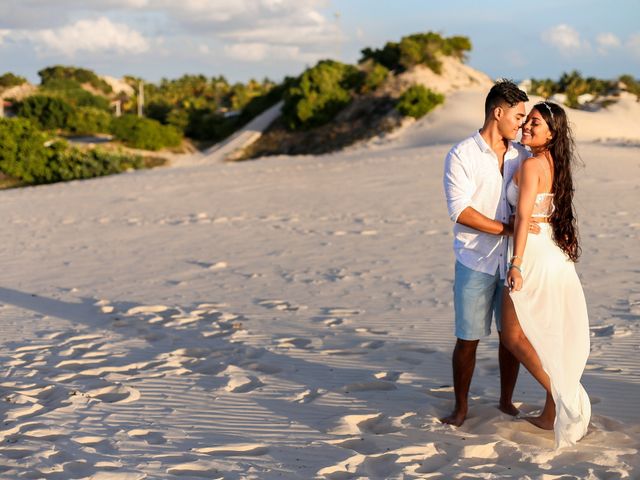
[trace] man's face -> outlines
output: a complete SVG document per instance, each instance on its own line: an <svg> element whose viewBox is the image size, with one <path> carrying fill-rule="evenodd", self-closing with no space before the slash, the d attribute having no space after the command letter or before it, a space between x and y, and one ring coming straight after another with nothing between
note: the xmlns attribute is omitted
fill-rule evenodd
<svg viewBox="0 0 640 480"><path fill-rule="evenodd" d="M510 107L506 104L501 107L497 107L501 110L498 117L498 130L502 137L509 140L514 140L517 136L519 130L524 122L526 115L524 102L521 102L512 107Z"/></svg>

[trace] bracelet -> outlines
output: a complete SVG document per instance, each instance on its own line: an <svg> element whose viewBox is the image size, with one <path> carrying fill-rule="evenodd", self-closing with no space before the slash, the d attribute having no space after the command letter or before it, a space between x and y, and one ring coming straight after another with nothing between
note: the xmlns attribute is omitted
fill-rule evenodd
<svg viewBox="0 0 640 480"><path fill-rule="evenodd" d="M511 263L508 263L508 269L509 269L513 268L517 270L522 274L522 269L518 266Z"/></svg>
<svg viewBox="0 0 640 480"><path fill-rule="evenodd" d="M522 257L515 255L513 255L510 259L510 261L514 261L512 260L517 259L523 260Z"/></svg>

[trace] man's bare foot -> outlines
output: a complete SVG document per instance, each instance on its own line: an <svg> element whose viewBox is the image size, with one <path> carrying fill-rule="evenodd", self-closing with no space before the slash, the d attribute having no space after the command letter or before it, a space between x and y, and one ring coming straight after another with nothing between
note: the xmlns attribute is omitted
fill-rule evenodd
<svg viewBox="0 0 640 480"><path fill-rule="evenodd" d="M500 403L498 406L499 410L506 414L513 416L517 416L520 413L518 409L514 404L510 402L508 403Z"/></svg>
<svg viewBox="0 0 640 480"><path fill-rule="evenodd" d="M443 424L449 424L455 426L460 426L463 424L466 417L466 410L454 410L451 414L447 416L439 419Z"/></svg>
<svg viewBox="0 0 640 480"><path fill-rule="evenodd" d="M554 418L548 418L542 415L535 417L525 417L524 419L532 424L537 427L546 430L553 430L554 426Z"/></svg>

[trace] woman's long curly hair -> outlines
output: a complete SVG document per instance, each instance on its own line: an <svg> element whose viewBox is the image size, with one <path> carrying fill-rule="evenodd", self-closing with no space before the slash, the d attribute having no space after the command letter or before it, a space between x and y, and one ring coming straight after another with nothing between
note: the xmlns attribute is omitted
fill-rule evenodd
<svg viewBox="0 0 640 480"><path fill-rule="evenodd" d="M578 236L577 222L573 200L574 189L572 175L572 168L577 162L575 151L575 144L565 111L561 106L551 102L541 102L533 107L539 112L551 130L552 138L548 147L553 160L554 173L552 187L555 208L550 218L550 223L552 227L555 242L572 261L576 262L581 253Z"/></svg>

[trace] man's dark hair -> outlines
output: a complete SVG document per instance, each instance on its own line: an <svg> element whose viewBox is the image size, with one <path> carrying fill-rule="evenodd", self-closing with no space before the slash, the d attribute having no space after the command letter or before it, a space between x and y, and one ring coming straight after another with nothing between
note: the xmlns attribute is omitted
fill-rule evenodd
<svg viewBox="0 0 640 480"><path fill-rule="evenodd" d="M485 118L488 118L496 107L500 107L506 103L510 108L516 105L520 102L525 102L529 100L528 96L524 91L520 90L514 82L506 79L503 79L496 82L487 95L485 103Z"/></svg>

